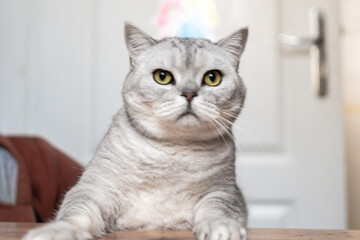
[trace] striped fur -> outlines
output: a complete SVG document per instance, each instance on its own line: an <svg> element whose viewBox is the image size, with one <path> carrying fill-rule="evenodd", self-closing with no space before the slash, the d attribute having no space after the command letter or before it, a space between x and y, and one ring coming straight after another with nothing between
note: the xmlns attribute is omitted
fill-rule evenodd
<svg viewBox="0 0 360 240"><path fill-rule="evenodd" d="M24 238L25 240L60 239L90 239L112 231L125 229L152 230L166 229L171 230L193 230L199 240L245 239L247 214L244 198L236 184L235 169L235 147L231 133L231 127L243 105L245 97L245 87L237 72L238 59L234 61L235 56L240 57L246 42L247 30L241 30L216 44L204 39L194 39L170 38L155 40L132 25L128 24L124 28L131 61L131 69L124 84L123 91L124 106L115 116L108 132L100 144L95 154L78 183L67 193L54 221L38 229L30 231ZM204 73L217 68L222 74L222 82L218 87L203 86L202 81ZM154 82L152 74L156 69L164 69L171 72L175 79L173 84L161 85ZM180 94L191 91L198 94L190 103ZM190 108L194 115L183 115Z"/></svg>

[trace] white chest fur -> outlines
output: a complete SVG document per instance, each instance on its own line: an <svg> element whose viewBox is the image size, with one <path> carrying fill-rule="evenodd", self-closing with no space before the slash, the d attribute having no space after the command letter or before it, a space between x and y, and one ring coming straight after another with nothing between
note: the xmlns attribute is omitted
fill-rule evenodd
<svg viewBox="0 0 360 240"><path fill-rule="evenodd" d="M190 229L193 224L193 208L195 204L195 199L191 198L187 193L179 193L174 192L174 189L169 188L167 189L155 189L147 191L143 190L133 193L130 197L132 200L126 208L126 211L117 219L117 225L119 228L138 229L150 230L151 229L172 229L181 230Z"/></svg>

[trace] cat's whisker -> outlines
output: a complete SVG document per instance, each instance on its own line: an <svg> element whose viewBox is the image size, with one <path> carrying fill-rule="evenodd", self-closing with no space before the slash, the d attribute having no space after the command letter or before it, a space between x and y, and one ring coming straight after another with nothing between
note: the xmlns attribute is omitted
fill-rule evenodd
<svg viewBox="0 0 360 240"><path fill-rule="evenodd" d="M235 140L233 135L231 131L231 127L225 126L227 125L223 122L222 121L219 117L218 119L216 119L220 127L222 127L227 135L231 138L231 139L235 144Z"/></svg>
<svg viewBox="0 0 360 240"><path fill-rule="evenodd" d="M177 105L173 104L168 107L164 107L156 111L155 110L155 115L158 116L164 117L174 115L174 113L178 112L182 107L181 105Z"/></svg>
<svg viewBox="0 0 360 240"><path fill-rule="evenodd" d="M258 142L255 138L255 137L250 134L242 128L235 123L233 122L229 122L229 124L231 124L233 128L237 129L240 131L244 132L251 140L254 143L261 149L263 149L263 148ZM226 111L222 111L222 113L231 117L233 117L239 121L243 123L249 127L254 129L253 127L244 120L231 113ZM238 144L237 143L237 148L241 157L245 157L244 151L242 150L240 145ZM223 119L225 120L230 121L225 118Z"/></svg>
<svg viewBox="0 0 360 240"><path fill-rule="evenodd" d="M262 121L264 121L264 118L257 113L250 110L246 108L241 108L241 112L246 115L250 115Z"/></svg>
<svg viewBox="0 0 360 240"><path fill-rule="evenodd" d="M215 128L220 136L223 140L226 145L228 145L228 143L224 137L224 135L221 131L216 123L215 119L211 118L209 118L211 123L212 123Z"/></svg>
<svg viewBox="0 0 360 240"><path fill-rule="evenodd" d="M223 120L228 122L232 127L241 131L246 134L246 136L250 138L251 141L255 144L256 144L259 149L263 150L263 148L258 142L255 138L254 136L253 136L244 129L239 126L236 125L232 122L231 122L227 119L220 116L218 117L222 119L223 119Z"/></svg>
<svg viewBox="0 0 360 240"><path fill-rule="evenodd" d="M216 135L220 132L215 128L217 127L213 124L215 123L213 123L210 121L211 122L206 122L206 123L210 128L214 134L215 135Z"/></svg>
<svg viewBox="0 0 360 240"><path fill-rule="evenodd" d="M237 116L227 111L223 110L222 113L231 117L235 119L237 119Z"/></svg>
<svg viewBox="0 0 360 240"><path fill-rule="evenodd" d="M229 135L229 137L233 140L232 136L227 132L226 128L220 124L218 122L216 118L214 117L210 117L212 116L208 115L209 119L217 130L219 134L223 140L225 144L229 144L228 143L224 137L224 133L228 135Z"/></svg>
<svg viewBox="0 0 360 240"><path fill-rule="evenodd" d="M128 115L129 120L133 121L135 118L140 117L145 117L143 116L148 115L150 117L152 116L153 110L148 110L150 111L145 111L136 113L134 114Z"/></svg>
<svg viewBox="0 0 360 240"><path fill-rule="evenodd" d="M216 120L215 118L216 116L214 117L202 107L199 106L198 109L202 114L208 117L208 118L206 119L210 121L204 121L209 124L210 124L215 128L218 133L218 134L223 140L226 145L228 144L226 140L223 135L224 135L220 129L218 128L220 127L216 124ZM215 132L214 134L216 134Z"/></svg>
<svg viewBox="0 0 360 240"><path fill-rule="evenodd" d="M217 106L209 102L205 101L204 100L203 105L206 105L206 112L210 112L217 116L220 114L218 109ZM204 108L203 106L199 106L199 108L203 109Z"/></svg>
<svg viewBox="0 0 360 240"><path fill-rule="evenodd" d="M222 111L223 114L227 115L236 119L247 127L250 128L251 128L252 131L256 131L256 130L253 125L252 125L246 121L242 118L241 117L237 117L234 115L226 111ZM235 123L234 121L233 126L236 126L236 122Z"/></svg>

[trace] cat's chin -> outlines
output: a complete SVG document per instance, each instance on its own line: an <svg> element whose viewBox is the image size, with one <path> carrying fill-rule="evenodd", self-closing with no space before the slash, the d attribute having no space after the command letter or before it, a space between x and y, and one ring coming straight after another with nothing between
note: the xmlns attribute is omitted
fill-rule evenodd
<svg viewBox="0 0 360 240"><path fill-rule="evenodd" d="M197 117L193 115L186 115L177 120L174 124L169 125L167 128L163 128L159 131L161 138L166 139L188 140L193 141L208 141L218 137L214 131L205 123L203 122Z"/></svg>
<svg viewBox="0 0 360 240"><path fill-rule="evenodd" d="M219 138L221 133L219 128L217 132L212 129L210 124L202 120L194 113L184 113L173 119L167 119L149 118L129 117L128 119L131 126L139 133L143 135L154 139L163 140L179 140L202 141L208 141L217 138Z"/></svg>
<svg viewBox="0 0 360 240"><path fill-rule="evenodd" d="M195 114L187 112L179 116L176 121L176 124L183 127L192 127L196 128L200 126L201 123L199 119Z"/></svg>
<svg viewBox="0 0 360 240"><path fill-rule="evenodd" d="M158 124L150 125L146 124L139 128L137 128L140 133L145 133L145 136L151 137L155 139L164 140L171 140L199 141L208 141L218 137L210 127L204 123L200 121L197 117L189 115L168 124Z"/></svg>

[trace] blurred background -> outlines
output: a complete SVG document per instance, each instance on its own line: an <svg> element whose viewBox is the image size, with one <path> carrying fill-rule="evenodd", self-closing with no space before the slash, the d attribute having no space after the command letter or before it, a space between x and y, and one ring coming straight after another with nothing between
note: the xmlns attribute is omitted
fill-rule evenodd
<svg viewBox="0 0 360 240"><path fill-rule="evenodd" d="M125 20L131 22L156 38L167 36L200 37L218 40L247 25L250 33L246 50L242 57L239 71L248 89L246 105L234 129L234 133L238 146L237 173L238 181L248 201L250 212L249 227L350 228L360 228L360 1L354 0L136 0L129 1L111 0L0 0L0 133L7 135L37 135L47 140L81 164L89 162L98 144L106 132L112 117L122 105L121 90L124 79L129 69L129 60L123 37L123 28ZM317 22L309 9L318 9L325 28L321 41L305 41L305 46L285 47L279 41L279 34L284 33L303 37L307 40L316 37ZM318 54L324 54L323 74L320 79L316 71L319 67ZM319 79L326 84L319 95ZM325 44L318 51L313 42ZM293 37L287 38L282 40L299 40Z"/></svg>

